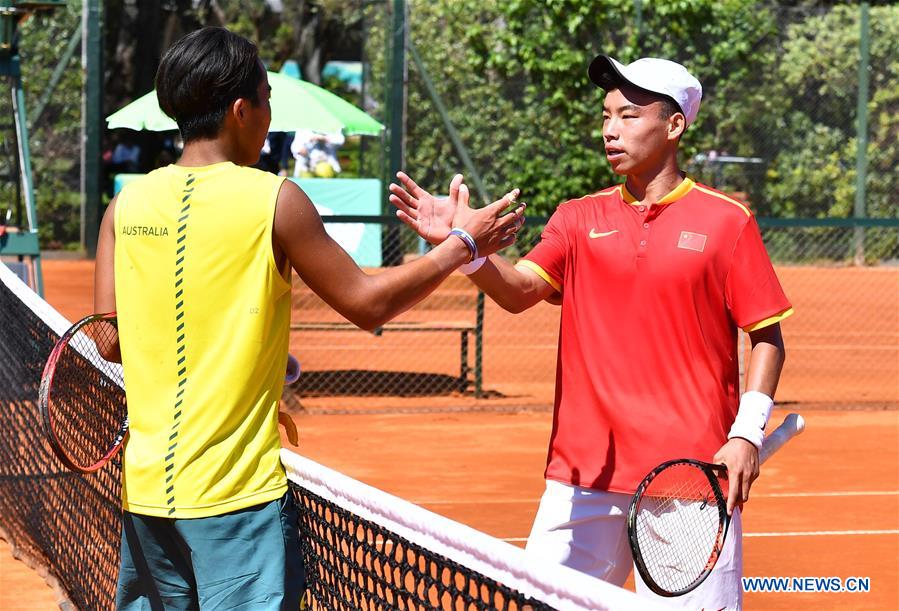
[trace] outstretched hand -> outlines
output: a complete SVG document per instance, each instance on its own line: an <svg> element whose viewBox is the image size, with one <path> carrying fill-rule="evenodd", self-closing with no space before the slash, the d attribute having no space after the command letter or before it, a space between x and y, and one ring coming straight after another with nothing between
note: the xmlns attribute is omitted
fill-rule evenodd
<svg viewBox="0 0 899 611"><path fill-rule="evenodd" d="M518 232L525 222L524 214L525 204L519 203L512 212L508 210L510 202L514 200L514 191L500 199L474 211L466 206L459 206L452 226L462 228L472 236L476 243L479 256L488 256L514 243ZM466 188L464 184L460 186L460 193L464 192Z"/></svg>
<svg viewBox="0 0 899 611"><path fill-rule="evenodd" d="M401 184L389 185L391 203L397 208L397 216L420 236L432 244L444 242L453 227L465 228L475 239L480 254L487 255L514 243L518 231L523 224L525 204L521 203L512 211L507 210L516 200L520 190L514 189L502 198L484 207L476 210L469 207L470 196L461 174L455 175L450 184L448 197L438 198L422 188L405 173L398 171L397 176Z"/></svg>
<svg viewBox="0 0 899 611"><path fill-rule="evenodd" d="M464 182L461 174L455 175L450 184L448 197L436 197L422 188L404 172L398 172L397 176L402 186L394 183L389 184L390 195L389 200L397 209L397 217L424 239L432 244L438 244L445 240L453 226L454 218L459 205L460 187ZM468 208L468 190L464 189L464 207Z"/></svg>
<svg viewBox="0 0 899 611"><path fill-rule="evenodd" d="M389 200L397 209L396 215L420 236L430 243L435 245L444 241L453 227L464 227L476 212L469 207L470 194L461 174L455 175L450 184L448 197L436 197L418 185L413 179L403 172L398 172L397 177L401 184L389 184L390 195ZM504 208L514 203L519 194L519 189L514 189L493 204L501 203ZM521 217L521 210L516 215Z"/></svg>

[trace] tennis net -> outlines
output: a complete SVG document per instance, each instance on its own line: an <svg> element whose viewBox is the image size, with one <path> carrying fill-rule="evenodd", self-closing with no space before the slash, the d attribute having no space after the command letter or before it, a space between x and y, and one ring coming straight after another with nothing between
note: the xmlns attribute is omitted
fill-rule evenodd
<svg viewBox="0 0 899 611"><path fill-rule="evenodd" d="M546 564L516 547L366 485L284 449L281 458L288 472L291 490L299 502L302 552L307 574L307 600L311 609L448 609L646 609L652 606L631 593L554 564ZM44 439L37 403L38 389L44 361L69 322L22 283L6 266L0 263L0 534L9 542L18 556L42 572L63 603L79 609L113 609L118 565L121 463L118 458L96 473L84 476L65 470ZM120 400L110 391L108 401Z"/></svg>

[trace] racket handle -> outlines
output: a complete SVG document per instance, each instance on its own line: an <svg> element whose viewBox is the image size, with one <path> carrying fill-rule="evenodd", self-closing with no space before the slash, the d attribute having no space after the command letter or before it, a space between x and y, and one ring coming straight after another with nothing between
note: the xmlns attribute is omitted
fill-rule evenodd
<svg viewBox="0 0 899 611"><path fill-rule="evenodd" d="M802 432L805 427L805 422L802 416L796 413L792 413L787 415L782 424L770 434L766 436L761 450L759 454L759 463L762 464L791 439Z"/></svg>

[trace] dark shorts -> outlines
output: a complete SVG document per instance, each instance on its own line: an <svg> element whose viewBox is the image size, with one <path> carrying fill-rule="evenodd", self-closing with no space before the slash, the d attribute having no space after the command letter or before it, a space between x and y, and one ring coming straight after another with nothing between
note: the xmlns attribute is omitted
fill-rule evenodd
<svg viewBox="0 0 899 611"><path fill-rule="evenodd" d="M172 519L146 516L124 512L121 551L121 561L115 607L120 610L217 610L230 609L253 610L299 610L305 580L299 541L297 508L289 491L280 499L223 515L193 519Z"/></svg>

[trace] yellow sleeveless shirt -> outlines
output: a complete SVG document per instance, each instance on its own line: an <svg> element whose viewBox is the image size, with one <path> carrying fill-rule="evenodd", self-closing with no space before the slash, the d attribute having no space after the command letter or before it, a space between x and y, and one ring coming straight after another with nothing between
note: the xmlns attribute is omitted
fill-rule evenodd
<svg viewBox="0 0 899 611"><path fill-rule="evenodd" d="M278 270L272 252L272 226L277 197L284 178L225 162L203 167L166 166L128 184L117 197L115 213L115 291L131 433L125 447L122 497L124 510L138 514L177 518L207 517L278 499L288 488L279 457L278 404L283 385L287 357L290 309L290 267Z"/></svg>

